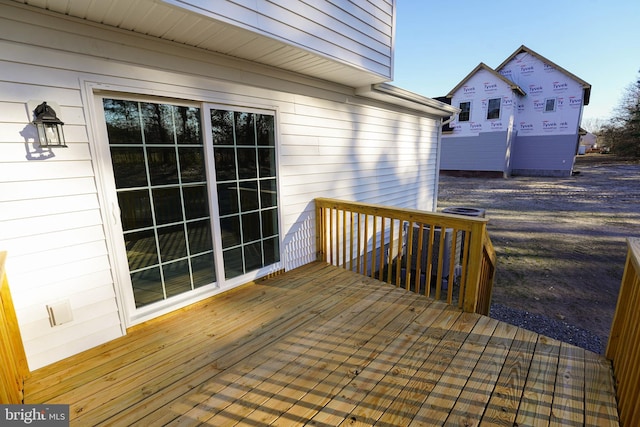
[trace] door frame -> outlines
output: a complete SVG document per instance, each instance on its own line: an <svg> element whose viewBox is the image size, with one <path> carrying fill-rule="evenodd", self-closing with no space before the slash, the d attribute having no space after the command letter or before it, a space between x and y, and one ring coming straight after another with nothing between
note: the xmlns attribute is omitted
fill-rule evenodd
<svg viewBox="0 0 640 427"><path fill-rule="evenodd" d="M203 96L188 95L189 100L176 96L176 88L166 90L168 86L160 84L165 90L160 90L157 86L147 82L135 87L117 83L97 82L93 79L83 81L82 97L88 112L87 124L92 163L94 168L98 200L103 220L105 239L110 261L115 297L119 313L122 334L125 335L127 328L176 310L282 269L284 264L282 218L282 208L280 190L280 177L279 110L276 106L244 102L240 104L229 100L211 98L205 100ZM201 108L202 129L211 219L211 224L216 272L216 282L188 292L139 308L135 307L122 228L111 159L101 100L106 97L139 101L162 102ZM276 151L276 175L280 258L279 262L228 280L224 279L224 266L222 260L222 249L214 164L213 159L213 145L211 139L211 123L207 116L212 108L273 114L275 123L274 132Z"/></svg>

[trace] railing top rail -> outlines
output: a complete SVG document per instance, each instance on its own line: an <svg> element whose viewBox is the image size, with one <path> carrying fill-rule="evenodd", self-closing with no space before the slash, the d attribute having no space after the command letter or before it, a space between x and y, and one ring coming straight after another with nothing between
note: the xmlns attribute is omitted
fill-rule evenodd
<svg viewBox="0 0 640 427"><path fill-rule="evenodd" d="M496 263L496 254L491 240L488 234L485 234L484 239L485 239L484 244L485 249L493 265L494 264Z"/></svg>
<svg viewBox="0 0 640 427"><path fill-rule="evenodd" d="M404 208L398 208L389 206L367 203L345 201L336 199L326 198L316 198L315 201L318 207L357 211L361 213L418 222L427 223L432 223L464 230L470 230L473 225L487 224L488 218L475 217L436 212L431 212L414 209Z"/></svg>

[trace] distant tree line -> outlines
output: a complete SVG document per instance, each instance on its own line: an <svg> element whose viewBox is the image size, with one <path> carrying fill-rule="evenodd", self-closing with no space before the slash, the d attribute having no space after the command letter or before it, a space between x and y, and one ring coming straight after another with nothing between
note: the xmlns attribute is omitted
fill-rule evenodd
<svg viewBox="0 0 640 427"><path fill-rule="evenodd" d="M640 74L636 81L627 87L620 102L613 115L608 122L604 123L597 132L599 146L608 148L610 152L619 156L640 158Z"/></svg>

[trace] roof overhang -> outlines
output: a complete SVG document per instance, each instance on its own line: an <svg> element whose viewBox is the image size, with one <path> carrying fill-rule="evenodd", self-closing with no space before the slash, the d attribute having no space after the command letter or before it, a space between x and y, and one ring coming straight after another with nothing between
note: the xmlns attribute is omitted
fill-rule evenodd
<svg viewBox="0 0 640 427"><path fill-rule="evenodd" d="M78 19L96 26L106 26L172 42L249 61L352 87L389 81L389 76L380 75L364 68L329 56L314 52L238 25L198 13L185 7L178 7L179 0L111 0L105 1L72 0L56 1L28 0L12 0L17 4L39 9L44 13L51 13L63 16L68 19Z"/></svg>
<svg viewBox="0 0 640 427"><path fill-rule="evenodd" d="M382 83L359 87L355 90L356 95L384 102L390 104L421 112L431 116L442 118L448 118L460 112L460 109L439 101L400 88L386 83Z"/></svg>

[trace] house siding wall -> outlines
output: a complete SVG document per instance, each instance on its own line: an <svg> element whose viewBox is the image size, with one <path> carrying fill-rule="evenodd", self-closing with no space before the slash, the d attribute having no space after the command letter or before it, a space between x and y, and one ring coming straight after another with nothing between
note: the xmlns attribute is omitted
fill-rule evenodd
<svg viewBox="0 0 640 427"><path fill-rule="evenodd" d="M578 137L575 135L554 135L552 136L541 136L517 137L514 146L514 152L512 158L512 175L529 176L537 176L566 177L571 176L577 148L578 144Z"/></svg>
<svg viewBox="0 0 640 427"><path fill-rule="evenodd" d="M87 81L106 90L127 87L132 94L142 90L147 94L276 110L281 214L282 254L286 270L315 260L315 229L313 198L323 196L430 210L435 209L439 121L355 96L346 88L247 63L144 37L105 28L87 32L82 22L65 18L59 20L22 8L14 14L11 6L0 3L0 248L9 252L7 270L31 370L118 337L124 329L118 311L112 259L108 249L108 228L105 223L113 213L100 204L101 184L95 170L96 160L90 149L94 138ZM46 100L59 103L69 149L53 149L49 158L33 149L34 131L27 105L28 100ZM69 298L75 319L71 323L50 327L46 304Z"/></svg>
<svg viewBox="0 0 640 427"><path fill-rule="evenodd" d="M507 79L515 83L526 92L526 96L521 97L512 92L504 82L486 70L481 69L467 80L452 96L452 106L458 106L460 102L472 101L470 122L451 122L452 133L443 135L441 170L486 171L489 154L498 154L490 144L487 153L479 153L476 147L493 139L486 133L507 131L502 160L504 175L558 176L571 176L578 145L577 140L583 105L583 86L564 72L528 53L523 51L497 71ZM503 96L503 102L500 120L486 120L486 105L487 99ZM546 100L555 100L555 108L551 111L545 111ZM453 138L457 143L449 143Z"/></svg>
<svg viewBox="0 0 640 427"><path fill-rule="evenodd" d="M505 159L507 155L508 141L508 132L487 132L480 133L476 136L442 137L442 144L440 169L444 171L479 171L506 172Z"/></svg>
<svg viewBox="0 0 640 427"><path fill-rule="evenodd" d="M441 161L439 169L451 171L481 171L502 172L508 175L511 137L514 122L515 106L519 98L505 82L493 74L485 70L479 70L460 88L453 94L451 105L458 107L463 102L471 102L470 120L462 122L455 120L451 122L450 126L454 131L442 135ZM501 98L500 115L499 119L487 119L488 99Z"/></svg>
<svg viewBox="0 0 640 427"><path fill-rule="evenodd" d="M514 174L522 174L544 176L570 176L578 146L579 129L583 106L583 86L563 72L525 52L519 54L497 72L518 84L528 95L518 101L516 127L517 135L512 160ZM555 111L545 111L545 102L549 99L555 99Z"/></svg>
<svg viewBox="0 0 640 427"><path fill-rule="evenodd" d="M278 2L266 0L248 1L234 0L219 0L214 3L202 0L164 0L167 3L218 19L323 55L370 71L388 78L392 77L393 35L395 0L333 0L313 1L293 0L285 2Z"/></svg>

